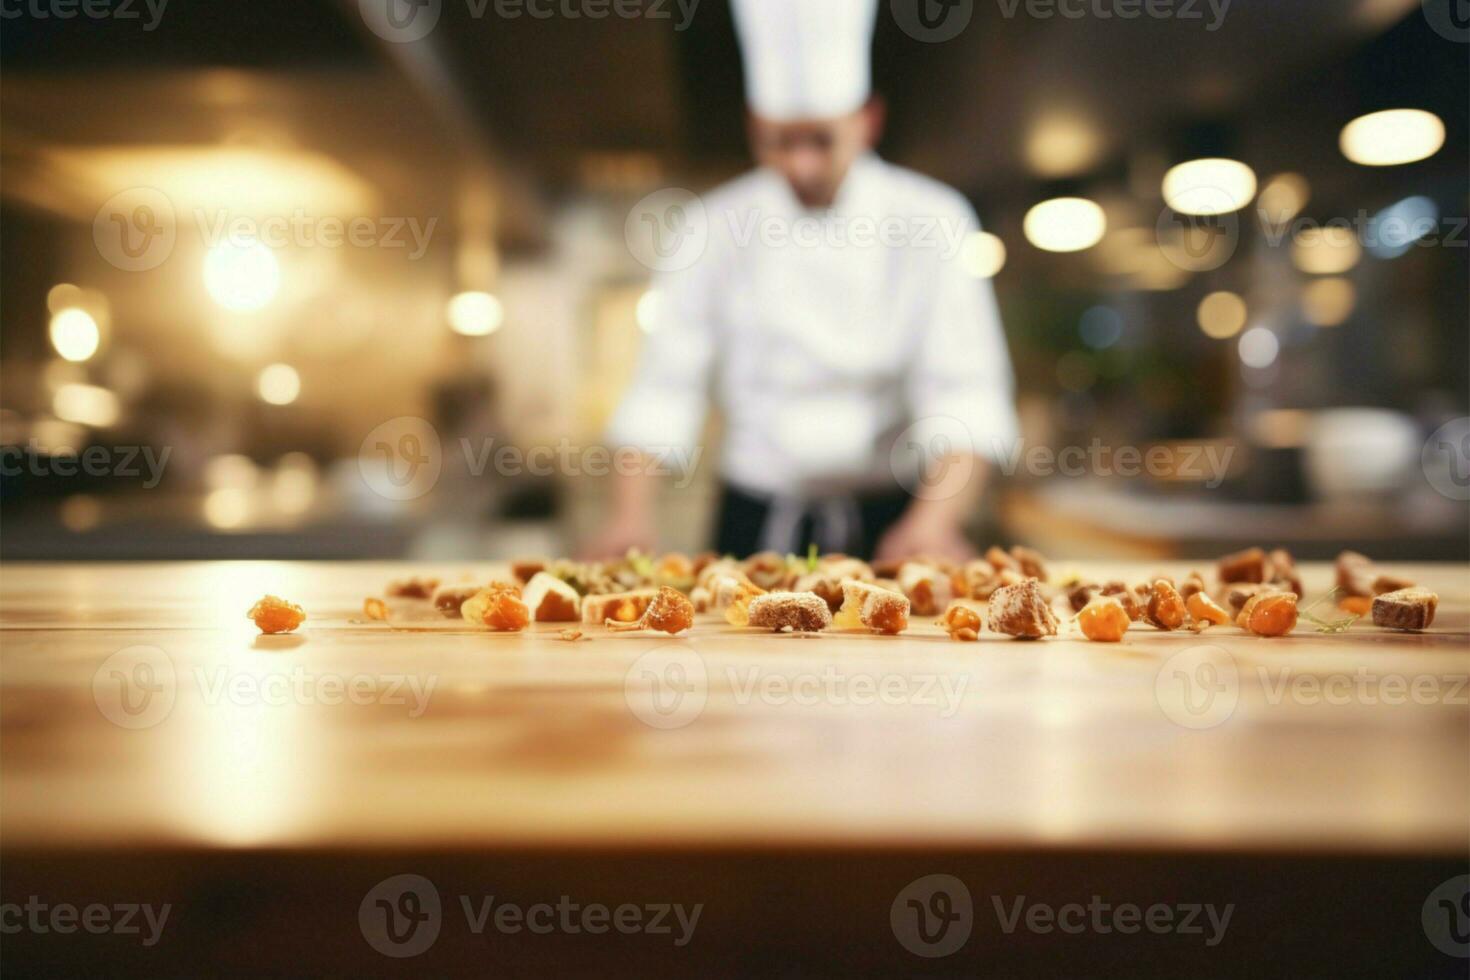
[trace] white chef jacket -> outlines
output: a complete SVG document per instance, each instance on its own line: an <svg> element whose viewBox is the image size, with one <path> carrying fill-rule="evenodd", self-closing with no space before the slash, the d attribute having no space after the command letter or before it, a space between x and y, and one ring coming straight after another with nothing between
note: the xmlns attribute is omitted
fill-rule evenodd
<svg viewBox="0 0 1470 980"><path fill-rule="evenodd" d="M698 259L686 268L657 277L656 328L643 345L635 378L610 423L610 442L661 454L692 451L702 434L711 386L725 419L722 477L740 489L769 496L811 498L895 485L894 439L940 451L969 451L995 459L1017 438L1012 372L991 284L964 272L960 247L979 224L967 201L952 188L868 154L854 161L829 211L804 210L783 176L757 169L702 196L709 239ZM969 448L953 434L969 434Z"/></svg>

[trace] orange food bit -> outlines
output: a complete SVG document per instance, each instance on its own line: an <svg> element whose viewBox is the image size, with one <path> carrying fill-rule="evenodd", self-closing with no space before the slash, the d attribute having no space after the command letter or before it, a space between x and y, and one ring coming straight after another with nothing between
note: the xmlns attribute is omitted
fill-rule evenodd
<svg viewBox="0 0 1470 980"><path fill-rule="evenodd" d="M483 623L492 630L516 632L525 629L531 620L530 609L520 597L517 590L502 590L492 592L482 615Z"/></svg>
<svg viewBox="0 0 1470 980"><path fill-rule="evenodd" d="M386 621L388 617L388 609L386 604L380 598L370 597L364 600L363 608L365 616L372 620Z"/></svg>
<svg viewBox="0 0 1470 980"><path fill-rule="evenodd" d="M1100 642L1120 642L1132 621L1122 602L1115 596L1098 595L1089 601L1077 615L1077 622L1083 633L1089 640Z"/></svg>
<svg viewBox="0 0 1470 980"><path fill-rule="evenodd" d="M299 606L272 595L266 595L251 608L248 614L262 633L271 634L294 631L307 618L304 610Z"/></svg>
<svg viewBox="0 0 1470 980"><path fill-rule="evenodd" d="M1197 624L1203 624L1200 628L1209 625L1223 625L1229 623L1231 615L1203 591L1198 591L1190 595L1186 601L1187 610Z"/></svg>
<svg viewBox="0 0 1470 980"><path fill-rule="evenodd" d="M1295 627L1298 618L1297 595L1293 593L1276 592L1256 595L1248 601L1237 618L1237 623L1256 635L1268 637L1285 635Z"/></svg>
<svg viewBox="0 0 1470 980"><path fill-rule="evenodd" d="M667 586L662 586L649 604L642 617L631 624L610 618L604 623L609 630L620 631L648 629L671 634L676 634L688 629L693 625L695 613L693 604L689 598L677 590Z"/></svg>
<svg viewBox="0 0 1470 980"><path fill-rule="evenodd" d="M1339 608L1345 612L1359 616L1368 615L1371 610L1373 599L1368 596L1346 596L1338 602Z"/></svg>
<svg viewBox="0 0 1470 980"><path fill-rule="evenodd" d="M1145 619L1152 625L1163 630L1174 630L1183 625L1186 617L1186 609L1185 602L1173 585L1163 579L1159 579L1154 582L1145 612Z"/></svg>
<svg viewBox="0 0 1470 980"><path fill-rule="evenodd" d="M982 618L976 610L959 602L952 602L939 620L939 625L948 632L951 638L958 641L976 641L982 629Z"/></svg>

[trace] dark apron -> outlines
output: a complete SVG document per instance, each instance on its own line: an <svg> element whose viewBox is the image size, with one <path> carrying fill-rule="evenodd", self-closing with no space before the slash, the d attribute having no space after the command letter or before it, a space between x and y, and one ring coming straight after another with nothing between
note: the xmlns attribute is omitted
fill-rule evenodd
<svg viewBox="0 0 1470 980"><path fill-rule="evenodd" d="M897 521L912 499L901 489L800 501L754 494L723 483L718 510L715 551L742 558L763 550L803 555L814 542L823 553L839 552L864 559L870 558L881 536Z"/></svg>

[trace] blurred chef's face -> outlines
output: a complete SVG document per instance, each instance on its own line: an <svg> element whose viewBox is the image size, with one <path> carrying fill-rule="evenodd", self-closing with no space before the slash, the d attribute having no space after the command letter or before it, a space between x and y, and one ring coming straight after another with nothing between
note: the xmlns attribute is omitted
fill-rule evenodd
<svg viewBox="0 0 1470 980"><path fill-rule="evenodd" d="M831 206L851 164L860 154L875 145L880 134L883 116L883 105L876 98L855 112L831 119L779 122L751 114L749 118L749 132L754 154L759 164L782 173L805 208L819 208Z"/></svg>

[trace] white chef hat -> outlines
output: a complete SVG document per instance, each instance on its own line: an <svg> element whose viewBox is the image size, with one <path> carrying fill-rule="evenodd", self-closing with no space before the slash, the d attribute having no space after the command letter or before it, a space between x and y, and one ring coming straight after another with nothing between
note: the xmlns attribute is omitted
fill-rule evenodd
<svg viewBox="0 0 1470 980"><path fill-rule="evenodd" d="M870 94L870 59L877 0L734 0L732 7L743 56L747 105L756 115L777 120L836 117L863 106Z"/></svg>

